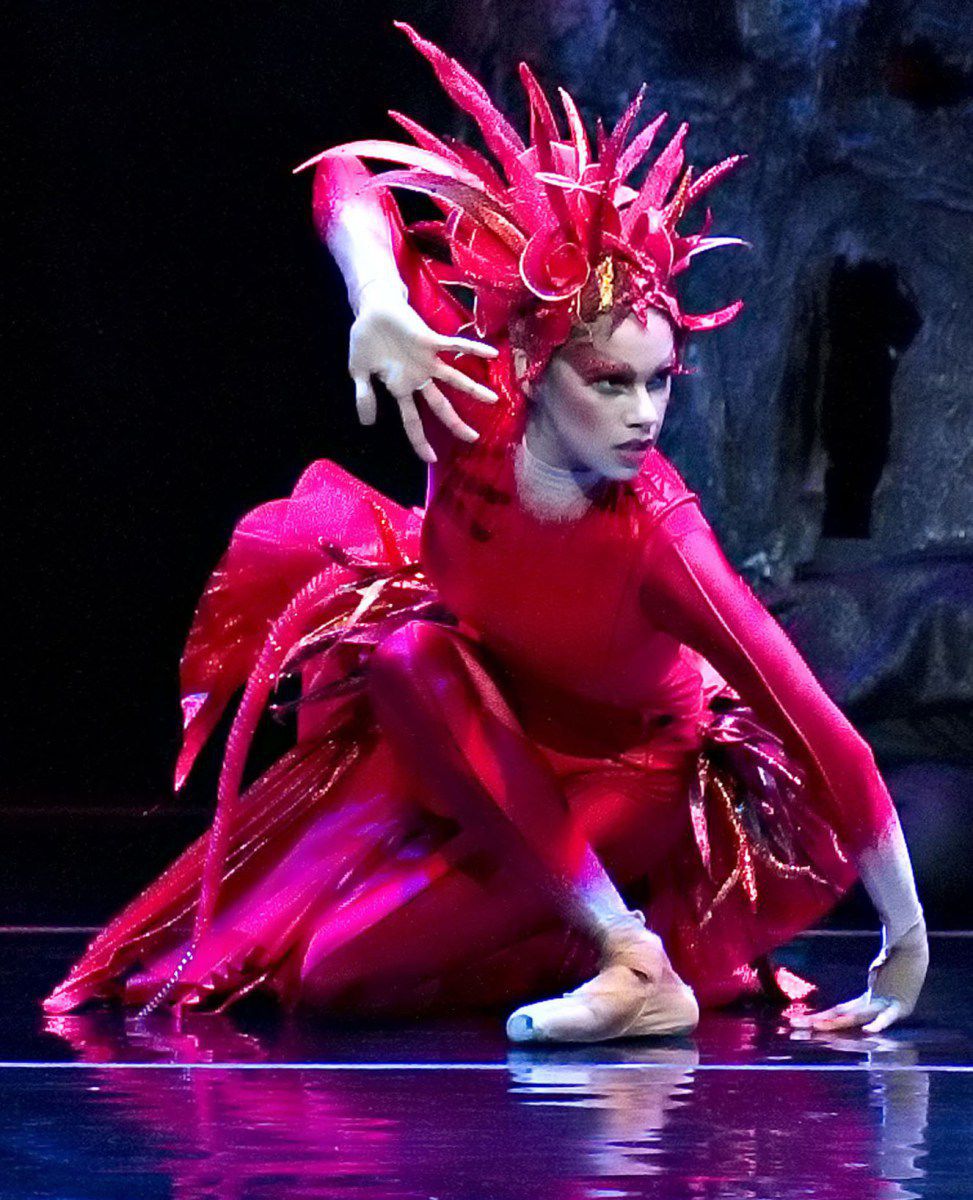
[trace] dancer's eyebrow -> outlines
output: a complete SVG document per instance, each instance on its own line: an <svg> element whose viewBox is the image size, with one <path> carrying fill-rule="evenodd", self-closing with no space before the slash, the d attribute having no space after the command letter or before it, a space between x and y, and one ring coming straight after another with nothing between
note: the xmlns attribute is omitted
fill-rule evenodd
<svg viewBox="0 0 973 1200"><path fill-rule="evenodd" d="M628 364L605 358L587 346L580 346L569 352L569 361L573 368L589 380L604 376L632 381L636 378L636 371ZM675 364L674 356L670 355L655 368L654 375L665 370L671 370Z"/></svg>
<svg viewBox="0 0 973 1200"><path fill-rule="evenodd" d="M591 348L587 346L580 346L569 351L568 358L573 368L588 378L592 378L603 375L634 378L635 373L630 365L603 357Z"/></svg>
<svg viewBox="0 0 973 1200"><path fill-rule="evenodd" d="M591 378L607 377L613 379L620 379L631 382L636 379L636 372L631 366L610 360L594 360L589 363L583 363L580 368L584 374Z"/></svg>

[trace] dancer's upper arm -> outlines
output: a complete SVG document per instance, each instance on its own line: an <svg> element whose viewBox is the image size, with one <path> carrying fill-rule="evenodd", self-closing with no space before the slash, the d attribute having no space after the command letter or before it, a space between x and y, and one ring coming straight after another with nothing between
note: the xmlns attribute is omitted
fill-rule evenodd
<svg viewBox="0 0 973 1200"><path fill-rule="evenodd" d="M641 600L651 624L694 649L707 659L823 784L835 802L834 823L853 844L870 844L892 816L892 802L871 750L822 687L781 626L727 560L695 499L672 508L656 525L648 539Z"/></svg>

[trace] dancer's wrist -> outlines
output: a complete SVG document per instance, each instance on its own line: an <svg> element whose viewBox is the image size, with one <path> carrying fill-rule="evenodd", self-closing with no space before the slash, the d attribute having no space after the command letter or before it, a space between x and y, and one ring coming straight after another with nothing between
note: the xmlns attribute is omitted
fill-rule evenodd
<svg viewBox="0 0 973 1200"><path fill-rule="evenodd" d="M348 298L356 318L364 308L398 309L403 305L408 305L408 289L399 277L391 278L384 276L374 276L357 285Z"/></svg>
<svg viewBox="0 0 973 1200"><path fill-rule="evenodd" d="M906 1016L913 1011L924 982L929 962L929 948L924 919L920 917L911 927L890 940L888 930L883 927L883 944L879 953L870 965L868 975L869 997L874 1000L894 1002L898 1007L899 1015Z"/></svg>
<svg viewBox="0 0 973 1200"><path fill-rule="evenodd" d="M889 950L899 948L911 950L927 943L928 935L923 913L920 908L918 917L905 928L892 926L884 921L882 925L883 949Z"/></svg>

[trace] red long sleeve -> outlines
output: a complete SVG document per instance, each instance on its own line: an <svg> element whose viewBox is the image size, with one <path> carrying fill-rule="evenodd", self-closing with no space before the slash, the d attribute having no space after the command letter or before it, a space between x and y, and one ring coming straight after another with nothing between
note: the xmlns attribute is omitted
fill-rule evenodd
<svg viewBox="0 0 973 1200"><path fill-rule="evenodd" d="M787 635L724 556L712 530L694 501L674 508L659 523L650 535L641 599L651 623L705 657L824 786L833 801L832 821L853 852L875 843L894 815L892 802L869 747L823 689Z"/></svg>

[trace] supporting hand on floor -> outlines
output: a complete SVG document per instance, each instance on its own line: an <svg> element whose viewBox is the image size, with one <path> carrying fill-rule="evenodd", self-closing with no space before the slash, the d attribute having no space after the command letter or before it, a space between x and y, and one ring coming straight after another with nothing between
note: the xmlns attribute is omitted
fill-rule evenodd
<svg viewBox="0 0 973 1200"><path fill-rule="evenodd" d="M868 989L860 996L817 1013L799 1014L790 1018L792 1027L822 1031L862 1028L866 1033L878 1033L911 1014L914 1009L925 978L929 959L928 941L924 920L920 918L895 943L888 945L883 935L883 948L870 966L868 977Z"/></svg>

